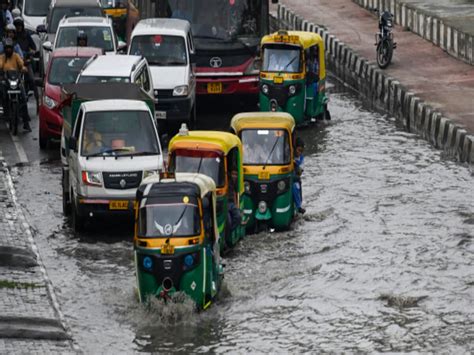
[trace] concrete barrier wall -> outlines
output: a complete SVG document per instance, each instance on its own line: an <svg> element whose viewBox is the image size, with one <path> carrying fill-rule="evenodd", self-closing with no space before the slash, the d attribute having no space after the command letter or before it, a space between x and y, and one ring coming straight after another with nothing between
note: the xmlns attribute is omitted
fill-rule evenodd
<svg viewBox="0 0 474 355"><path fill-rule="evenodd" d="M403 3L403 0L351 0L358 5L367 9L389 10L394 16L394 22L417 34L428 41L440 47L452 56L474 66L474 37L470 34L463 32L447 24L440 18L428 13L412 4Z"/></svg>
<svg viewBox="0 0 474 355"><path fill-rule="evenodd" d="M451 156L455 157L461 161L474 164L474 136L468 135L466 131L458 126L448 118L425 103L412 92L405 88L402 84L356 53L344 43L329 33L326 29L309 22L298 16L283 5L279 5L277 15L279 29L311 31L320 34L325 44L327 64L328 68L346 83L357 90L368 99L374 106L383 111L394 116L401 125L408 131L417 134L432 143L435 147L443 149ZM364 4L374 5L383 0L363 0ZM391 0L390 4L395 7L397 0ZM399 8L399 12L403 11Z"/></svg>

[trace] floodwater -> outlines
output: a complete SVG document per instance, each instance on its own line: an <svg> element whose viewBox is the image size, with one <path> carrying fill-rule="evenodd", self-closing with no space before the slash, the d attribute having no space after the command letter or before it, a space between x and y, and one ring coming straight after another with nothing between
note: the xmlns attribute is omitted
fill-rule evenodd
<svg viewBox="0 0 474 355"><path fill-rule="evenodd" d="M183 352L291 353L331 351L395 351L472 352L474 348L474 268L474 174L467 167L446 159L426 142L398 129L391 119L370 111L354 94L333 85L331 95L332 122L300 131L306 142L306 165L304 173L304 201L307 213L296 221L291 231L247 236L225 259L225 284L219 300L207 312L193 313L191 304L165 305L155 302L147 308L137 303L132 255L132 227L125 221L102 221L91 231L82 235L73 235L61 213L60 163L56 158L13 169L19 198L35 231L36 240L75 340L85 353ZM204 113L208 119L229 118L227 113Z"/></svg>

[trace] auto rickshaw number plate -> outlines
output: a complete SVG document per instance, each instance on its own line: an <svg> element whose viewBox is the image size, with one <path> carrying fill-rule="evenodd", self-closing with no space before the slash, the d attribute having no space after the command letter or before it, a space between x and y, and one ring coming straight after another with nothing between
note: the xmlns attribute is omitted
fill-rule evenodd
<svg viewBox="0 0 474 355"><path fill-rule="evenodd" d="M174 250L175 248L174 246L167 243L161 246L161 254L174 254Z"/></svg>
<svg viewBox="0 0 474 355"><path fill-rule="evenodd" d="M119 201L110 201L109 204L109 209L112 210L127 210L129 205L129 201L123 201L117 200Z"/></svg>
<svg viewBox="0 0 474 355"><path fill-rule="evenodd" d="M262 171L258 173L258 176L259 180L268 180L270 177L270 173L266 171Z"/></svg>
<svg viewBox="0 0 474 355"><path fill-rule="evenodd" d="M273 80L274 83L277 84L282 84L284 82L284 78L279 76L275 76Z"/></svg>
<svg viewBox="0 0 474 355"><path fill-rule="evenodd" d="M222 83L220 82L212 82L207 84L207 92L210 94L217 94L222 93Z"/></svg>

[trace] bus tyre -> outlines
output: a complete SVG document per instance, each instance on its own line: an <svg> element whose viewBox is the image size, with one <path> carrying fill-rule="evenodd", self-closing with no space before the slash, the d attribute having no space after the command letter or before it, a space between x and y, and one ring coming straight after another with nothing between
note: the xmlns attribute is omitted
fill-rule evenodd
<svg viewBox="0 0 474 355"><path fill-rule="evenodd" d="M84 223L85 221L83 217L79 215L75 201L71 201L71 224L74 231L75 232L80 232L84 230Z"/></svg>

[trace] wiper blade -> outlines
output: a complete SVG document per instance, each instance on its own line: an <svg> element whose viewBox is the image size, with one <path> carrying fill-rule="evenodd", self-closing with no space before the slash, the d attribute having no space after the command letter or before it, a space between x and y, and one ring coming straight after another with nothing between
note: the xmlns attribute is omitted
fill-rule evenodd
<svg viewBox="0 0 474 355"><path fill-rule="evenodd" d="M224 38L212 36L202 35L196 35L192 38L207 39L211 39L221 41L227 40Z"/></svg>
<svg viewBox="0 0 474 355"><path fill-rule="evenodd" d="M295 57L286 65L285 66L283 69L283 70L287 69L287 67L291 65L298 57Z"/></svg>
<svg viewBox="0 0 474 355"><path fill-rule="evenodd" d="M125 152L129 152L131 150L127 148L116 148L114 149L110 149L95 153L84 156L87 158L92 157L102 157L115 156L111 153ZM119 156L123 156L125 155L121 155Z"/></svg>
<svg viewBox="0 0 474 355"><path fill-rule="evenodd" d="M264 164L262 169L266 169L265 168L269 161L276 147L278 142L281 137L282 136L278 136L275 141L271 150Z"/></svg>
<svg viewBox="0 0 474 355"><path fill-rule="evenodd" d="M131 153L128 155L138 156L142 156L155 155L159 155L159 153L157 152L146 151L142 151L142 152Z"/></svg>

